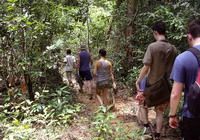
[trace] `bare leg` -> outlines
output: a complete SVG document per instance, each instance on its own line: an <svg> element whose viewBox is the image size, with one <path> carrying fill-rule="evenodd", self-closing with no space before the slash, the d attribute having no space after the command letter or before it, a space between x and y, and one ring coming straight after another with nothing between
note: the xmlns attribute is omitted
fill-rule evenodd
<svg viewBox="0 0 200 140"><path fill-rule="evenodd" d="M73 86L72 79L72 72L69 72L69 78L68 76L69 85L72 86Z"/></svg>
<svg viewBox="0 0 200 140"><path fill-rule="evenodd" d="M148 108L143 105L140 105L140 109L139 109L141 113L139 114L141 114L140 117L141 121L145 124L148 124L149 123L148 118Z"/></svg>
<svg viewBox="0 0 200 140"><path fill-rule="evenodd" d="M107 88L105 88L104 87L102 96L104 104L107 106L109 105L109 89Z"/></svg>
<svg viewBox="0 0 200 140"><path fill-rule="evenodd" d="M91 88L92 84L91 81L85 81L85 84L84 84L87 91L87 95L88 93L90 97L90 99L92 99L92 95Z"/></svg>
<svg viewBox="0 0 200 140"><path fill-rule="evenodd" d="M71 85L71 77L72 79L71 72L69 71L66 72L66 76L68 83L68 85Z"/></svg>
<svg viewBox="0 0 200 140"><path fill-rule="evenodd" d="M156 110L156 133L160 133L162 128L163 118L163 111L161 111L157 109Z"/></svg>
<svg viewBox="0 0 200 140"><path fill-rule="evenodd" d="M102 90L98 89L96 89L96 95L98 100L101 106L102 105L103 106L104 105L103 102L101 95L102 95Z"/></svg>

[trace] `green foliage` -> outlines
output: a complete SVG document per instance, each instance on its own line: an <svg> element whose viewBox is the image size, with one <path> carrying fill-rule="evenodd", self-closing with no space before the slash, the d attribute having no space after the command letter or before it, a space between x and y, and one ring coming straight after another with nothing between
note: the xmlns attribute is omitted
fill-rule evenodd
<svg viewBox="0 0 200 140"><path fill-rule="evenodd" d="M111 120L115 118L113 114L107 112L106 107L101 106L97 112L94 118L94 122L93 123L95 130L97 133L98 137L96 138L97 140L103 139L107 140L105 139L111 139L112 137L113 131L111 125Z"/></svg>
<svg viewBox="0 0 200 140"><path fill-rule="evenodd" d="M34 126L38 126L40 128L44 127L45 128L65 125L71 123L73 120L77 115L77 113L81 111L81 105L79 104L75 104L74 101L73 95L74 93L67 87L61 87L54 91L45 90L41 91L44 93L40 94L38 91L36 94L36 99L34 102L27 100L25 100L23 96L19 92L18 97L15 98L19 100L14 100L11 102L7 97L7 103L6 101L2 107L1 107L3 111L0 114L0 118L1 120L5 138L9 138L12 137L15 139L29 139L33 137L31 133L35 131L35 130Z"/></svg>
<svg viewBox="0 0 200 140"><path fill-rule="evenodd" d="M153 38L151 28L152 25L155 21L162 20L166 23L167 27L167 36L170 42L172 42L178 49L183 50L186 48L186 43L187 45L186 38L186 26L189 20L193 17L199 17L199 13L193 8L189 2L183 2L179 2L175 4L173 4L163 5L155 7L151 10L146 12L142 12L137 16L137 20L135 22L137 30L134 35L134 41L141 45L142 46L147 46L147 44L153 41Z"/></svg>
<svg viewBox="0 0 200 140"><path fill-rule="evenodd" d="M0 78L5 80L7 76L11 74L18 75L29 74L33 83L33 89L36 94L36 100L33 102L28 100L16 89L14 97L5 97L5 102L1 108L0 119L2 123L2 128L6 139L31 139L31 133L34 133L36 127L44 127L44 132L50 132L45 135L53 135L51 130L46 129L47 126L59 126L71 123L81 109L81 104L74 104L74 99L73 92L67 87L63 87L52 90L54 86L48 87L46 82L59 83L55 80L50 81L49 77L53 77L48 73L55 74L50 70L55 69L59 71L64 53L65 48L71 48L74 52L78 52L79 45L83 43L85 44L89 43L91 51L97 55L97 49L102 48L106 48L114 65L114 70L116 79L121 81L132 88L139 73L142 63L143 56L148 44L154 41L150 27L154 21L163 20L167 23L167 32L168 40L174 44L178 49L181 52L187 48L186 37L186 26L188 21L194 17L200 17L199 10L200 2L192 0L178 0L169 2L165 1L151 0L136 0L140 3L134 7L137 11L131 11L134 13L132 17L129 16L128 1L102 0L7 0L0 1L0 61ZM140 131L134 131L128 134L120 123L116 125L112 123L115 119L114 115L108 112L102 107L95 115L93 124L96 135L95 139L99 139L124 140L132 138L137 139L140 135ZM133 32L128 36L127 29L131 25ZM50 90L40 90L48 88Z"/></svg>
<svg viewBox="0 0 200 140"><path fill-rule="evenodd" d="M122 77L122 81L128 81L127 84L133 86L136 77L131 69L134 67L140 68L142 64L141 60L143 57L147 47L150 43L155 41L152 32L151 28L152 24L156 21L162 20L166 23L167 27L167 38L171 43L173 43L180 53L188 48L186 36L187 34L187 25L189 20L200 17L198 10L198 2L191 1L185 0L180 0L171 2L155 1L140 1L136 8L136 11L131 11L135 14L130 18L127 14L128 6L126 1L121 1L119 5L115 9L113 17L115 18L112 24L112 33L110 36L110 41L115 54L112 58L116 60L115 62L116 64L114 68L116 73L118 77ZM133 31L131 35L127 35L127 28L131 25Z"/></svg>
<svg viewBox="0 0 200 140"><path fill-rule="evenodd" d="M94 140L124 140L135 139L135 140L139 139L142 134L141 131L137 130L133 130L132 132L127 131L127 130L123 124L119 122L116 121L116 118L114 114L112 113L107 112L106 108L102 106L101 105L96 113L92 123L93 125L93 131L94 131L96 135L94 138Z"/></svg>
<svg viewBox="0 0 200 140"><path fill-rule="evenodd" d="M5 135L4 139L7 140L15 139L16 140L28 140L32 139L32 135L35 130L36 129L31 128L31 127L30 123L24 122L20 122L20 121L16 119L14 120L10 123L5 124L4 127L5 130L4 135Z"/></svg>
<svg viewBox="0 0 200 140"><path fill-rule="evenodd" d="M126 85L134 89L135 86L135 82L137 82L135 80L137 79L139 75L139 70L141 70L137 67L133 67L133 68L129 70L129 75L127 76L125 81L123 81L127 84ZM134 91L136 90L132 90Z"/></svg>

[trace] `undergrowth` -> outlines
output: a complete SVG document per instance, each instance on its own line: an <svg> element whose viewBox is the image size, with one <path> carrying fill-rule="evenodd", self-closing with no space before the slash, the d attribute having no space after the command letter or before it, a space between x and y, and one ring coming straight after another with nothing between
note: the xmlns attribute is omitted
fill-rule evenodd
<svg viewBox="0 0 200 140"><path fill-rule="evenodd" d="M4 96L4 103L1 107L0 117L1 125L0 129L4 138L4 140L31 140L35 139L39 136L45 137L52 140L57 139L61 133L63 128L61 127L65 127L72 122L77 115L77 113L81 111L81 104L75 104L73 97L74 93L67 87L65 86L59 88L54 91L44 90L40 93L41 92L35 92L35 101L31 101L26 99L25 95L22 95L18 90L13 97L9 96Z"/></svg>
<svg viewBox="0 0 200 140"><path fill-rule="evenodd" d="M93 140L134 140L138 140L141 138L142 134L141 130L137 129L129 131L122 122L117 121L116 116L112 113L107 111L105 107L101 106L100 106L97 112L96 112L92 122L92 129L95 134Z"/></svg>

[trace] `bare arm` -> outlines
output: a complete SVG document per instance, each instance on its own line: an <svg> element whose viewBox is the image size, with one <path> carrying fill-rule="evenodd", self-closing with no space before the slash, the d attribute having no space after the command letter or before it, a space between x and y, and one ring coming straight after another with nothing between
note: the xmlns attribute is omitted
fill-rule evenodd
<svg viewBox="0 0 200 140"><path fill-rule="evenodd" d="M139 84L142 80L148 73L150 69L150 66L146 65L144 65L141 70L138 78L136 82L136 86L137 90L140 90L139 85Z"/></svg>
<svg viewBox="0 0 200 140"><path fill-rule="evenodd" d="M182 94L181 94L183 90L184 84L178 82L174 82L171 94L170 101L170 111L169 115L175 115L177 111L177 107L178 107Z"/></svg>
<svg viewBox="0 0 200 140"><path fill-rule="evenodd" d="M176 114L179 103L181 99L182 94L181 94L183 90L184 85L183 83L175 82L174 81L173 88L171 93L170 104L170 108L169 117L170 115L169 122L169 126L173 128L177 128L179 123L178 118L177 119Z"/></svg>
<svg viewBox="0 0 200 140"><path fill-rule="evenodd" d="M92 66L93 64L93 59L91 53L90 55L90 62Z"/></svg>
<svg viewBox="0 0 200 140"><path fill-rule="evenodd" d="M113 68L111 62L109 62L110 64L110 74L113 82L114 84L114 79Z"/></svg>
<svg viewBox="0 0 200 140"><path fill-rule="evenodd" d="M94 71L93 72L94 76L96 76L98 67L98 61L96 61L94 65Z"/></svg>

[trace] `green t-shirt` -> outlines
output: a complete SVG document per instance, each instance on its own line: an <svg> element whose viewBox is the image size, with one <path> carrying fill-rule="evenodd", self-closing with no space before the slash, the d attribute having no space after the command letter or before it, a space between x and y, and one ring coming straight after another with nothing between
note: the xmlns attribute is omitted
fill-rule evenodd
<svg viewBox="0 0 200 140"><path fill-rule="evenodd" d="M175 47L169 43L165 41L157 41L155 42L150 44L148 47L143 60L144 65L146 65L150 66L150 70L147 76L147 80L149 84L152 84L159 80L163 75L164 77L165 72L167 72L167 76L169 77L177 52Z"/></svg>

